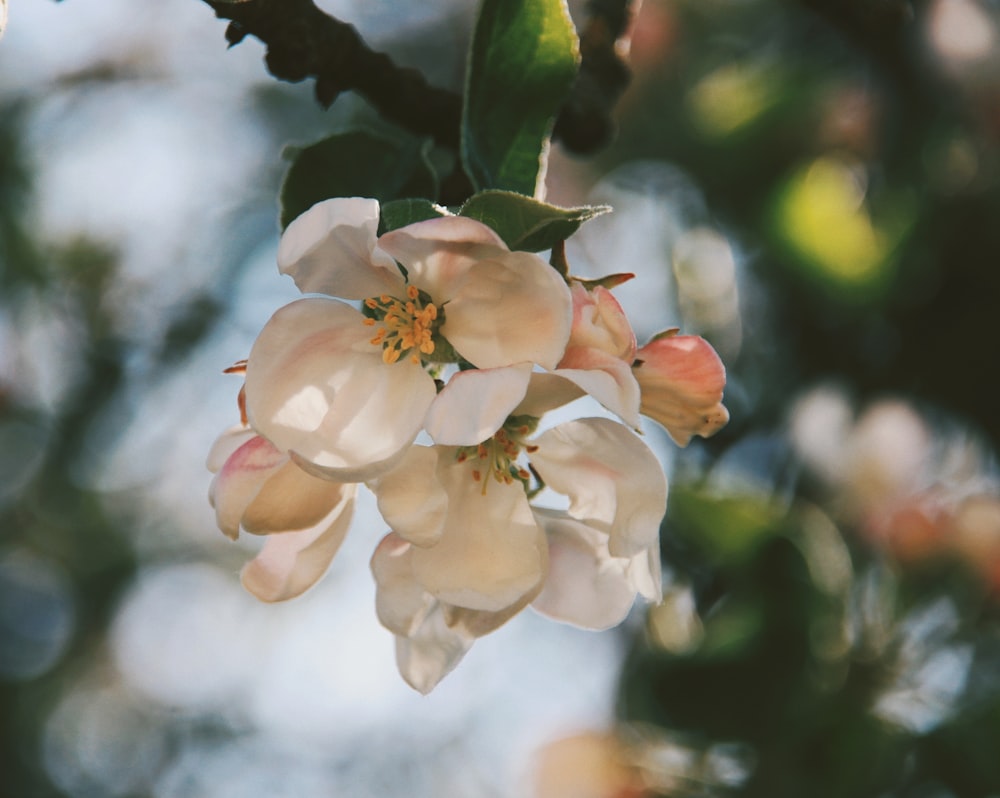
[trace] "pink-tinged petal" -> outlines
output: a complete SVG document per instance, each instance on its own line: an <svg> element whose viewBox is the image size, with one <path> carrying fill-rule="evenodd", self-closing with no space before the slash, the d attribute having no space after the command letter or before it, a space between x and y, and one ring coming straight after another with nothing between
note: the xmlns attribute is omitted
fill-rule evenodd
<svg viewBox="0 0 1000 798"><path fill-rule="evenodd" d="M570 498L569 513L572 517L609 534L609 553L615 557L631 557L657 544L660 523L666 510L667 484L660 463L650 449L623 425L609 419L587 418L562 424L547 431L534 441L539 449L531 455L531 464L550 488Z"/></svg>
<svg viewBox="0 0 1000 798"><path fill-rule="evenodd" d="M396 658L399 671L404 680L417 691L426 695L449 673L454 669L471 647L475 638L454 630L446 624L441 605L436 605L426 616L416 630L408 637L396 636Z"/></svg>
<svg viewBox="0 0 1000 798"><path fill-rule="evenodd" d="M410 553L413 546L395 533L388 533L376 548L371 560L371 568L376 584L376 610L378 619L390 632L405 637L414 634L437 602L431 595L424 590L414 578Z"/></svg>
<svg viewBox="0 0 1000 798"><path fill-rule="evenodd" d="M342 484L308 474L286 457L286 462L272 473L243 514L241 526L247 533L259 535L296 531L317 526L342 499Z"/></svg>
<svg viewBox="0 0 1000 798"><path fill-rule="evenodd" d="M571 402L585 395L585 391L565 377L550 373L534 372L531 376L527 392L523 400L514 410L512 415L527 415L539 418L548 412Z"/></svg>
<svg viewBox="0 0 1000 798"><path fill-rule="evenodd" d="M676 335L656 338L637 351L637 364L633 370L641 389L641 413L651 418L663 426L678 445L685 446L695 434L704 437L712 435L728 422L729 414L722 402L726 374L723 363L711 345L701 337Z"/></svg>
<svg viewBox="0 0 1000 798"><path fill-rule="evenodd" d="M488 439L497 431L524 397L532 374L532 363L523 363L503 368L468 370L454 374L434 401L427 415L425 429L435 442L442 445L468 446L475 445Z"/></svg>
<svg viewBox="0 0 1000 798"><path fill-rule="evenodd" d="M549 568L543 589L532 605L535 610L555 620L589 629L602 630L618 625L627 615L633 604L637 591L628 571L629 559L612 557L608 551L608 536L562 513L536 510L536 516L545 528L549 547Z"/></svg>
<svg viewBox="0 0 1000 798"><path fill-rule="evenodd" d="M445 322L440 331L463 357L480 368L492 368L522 362L532 362L549 369L554 368L564 354L572 323L572 303L568 287L557 272L536 255L523 252L510 252L474 263L445 308Z"/></svg>
<svg viewBox="0 0 1000 798"><path fill-rule="evenodd" d="M277 256L280 272L290 275L303 293L319 293L355 300L383 294L401 294L404 283L402 275L392 257L378 248L376 238L379 216L379 204L375 199L337 198L320 202L295 219L286 229L280 241Z"/></svg>
<svg viewBox="0 0 1000 798"><path fill-rule="evenodd" d="M471 462L448 462L443 456L438 475L448 494L449 506L443 534L439 542L430 548L414 548L411 553L415 577L430 593L443 602L470 609L497 612L509 607L536 589L543 578L546 565L546 546L544 536L533 516L522 485L517 482L506 484L490 480L486 486L473 480Z"/></svg>
<svg viewBox="0 0 1000 798"><path fill-rule="evenodd" d="M636 354L637 342L630 323L620 304L609 290L599 285L588 291L580 282L572 282L571 289L573 308L573 321L569 347L583 349L597 349L631 363ZM577 368L564 360L559 367Z"/></svg>
<svg viewBox="0 0 1000 798"><path fill-rule="evenodd" d="M245 513L272 476L289 463L289 458L261 436L253 435L229 456L214 479L210 488L210 502L215 509L217 524L222 532L232 539L236 539Z"/></svg>
<svg viewBox="0 0 1000 798"><path fill-rule="evenodd" d="M427 293L439 304L451 299L471 267L481 259L495 257L509 251L501 238L488 226L473 219L457 216L446 216L415 223L385 234L379 240L378 245L406 268L409 282Z"/></svg>
<svg viewBox="0 0 1000 798"><path fill-rule="evenodd" d="M407 359L389 365L383 362L380 348L370 344L371 328L364 325L362 315L349 305L330 299L310 298L294 302L277 311L263 329L251 351L246 374L247 412L251 425L310 473L342 482L365 481L387 470L399 459L420 430L427 411L437 392L433 381L423 368Z"/></svg>
<svg viewBox="0 0 1000 798"><path fill-rule="evenodd" d="M256 436L256 432L241 425L226 429L213 443L206 460L206 467L212 473L216 473L221 469L228 458L247 441Z"/></svg>
<svg viewBox="0 0 1000 798"><path fill-rule="evenodd" d="M343 541L350 525L357 485L339 485L339 500L322 520L312 528L268 536L263 547L255 559L248 563L241 572L241 581L247 590L261 600L270 602L283 601L300 595L317 582L326 572L332 560Z"/></svg>
<svg viewBox="0 0 1000 798"><path fill-rule="evenodd" d="M640 388L631 368L631 360L627 361L597 349L577 349L570 347L566 351L563 363L554 373L571 381L635 429L639 427Z"/></svg>
<svg viewBox="0 0 1000 798"><path fill-rule="evenodd" d="M448 508L448 496L437 475L438 458L440 451L437 447L414 446L409 447L401 461L392 470L370 482L369 486L375 493L381 515L390 528L400 537L418 546L429 546L437 542L443 532L445 519Z"/></svg>

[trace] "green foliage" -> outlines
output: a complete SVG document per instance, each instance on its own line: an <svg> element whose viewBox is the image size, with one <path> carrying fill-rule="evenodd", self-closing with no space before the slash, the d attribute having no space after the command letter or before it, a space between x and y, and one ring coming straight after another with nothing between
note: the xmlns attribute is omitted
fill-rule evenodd
<svg viewBox="0 0 1000 798"><path fill-rule="evenodd" d="M300 149L289 148L285 155L291 162L280 192L280 220L283 230L294 219L314 204L327 198L356 196L371 197L383 202L409 197L434 197L437 193L437 178L428 158L430 143L409 137L392 140L360 129L332 135L312 145Z"/></svg>
<svg viewBox="0 0 1000 798"><path fill-rule="evenodd" d="M544 173L543 163L554 116L563 102L575 76L579 57L577 37L563 0L483 0L470 52L462 123L461 152L464 166L476 189L504 189L533 196Z"/></svg>
<svg viewBox="0 0 1000 798"><path fill-rule="evenodd" d="M381 205L380 211L379 234L394 230L404 226L429 219L447 215L447 210L425 199L401 199L388 202Z"/></svg>
<svg viewBox="0 0 1000 798"><path fill-rule="evenodd" d="M485 223L498 233L510 249L534 252L550 249L573 234L582 223L611 210L608 206L588 206L572 208L561 208L508 191L489 190L475 195L460 208L459 214Z"/></svg>

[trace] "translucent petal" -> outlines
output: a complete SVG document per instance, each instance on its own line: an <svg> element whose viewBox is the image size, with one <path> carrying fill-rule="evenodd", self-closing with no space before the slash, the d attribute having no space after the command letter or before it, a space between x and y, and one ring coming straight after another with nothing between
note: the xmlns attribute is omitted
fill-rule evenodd
<svg viewBox="0 0 1000 798"><path fill-rule="evenodd" d="M432 404L425 423L426 430L437 444L465 446L478 444L490 438L501 426L524 397L532 372L532 363L523 363L504 368L468 370L454 375Z"/></svg>
<svg viewBox="0 0 1000 798"><path fill-rule="evenodd" d="M470 648L475 638L449 628L445 621L441 605L436 605L427 615L417 629L408 637L396 636L396 656L398 669L406 682L419 692L426 695L458 664Z"/></svg>
<svg viewBox="0 0 1000 798"><path fill-rule="evenodd" d="M449 627L458 632L477 638L482 637L494 631L518 614L534 600L542 588L541 582L535 589L521 597L517 602L502 610L493 612L443 605L446 622Z"/></svg>
<svg viewBox="0 0 1000 798"><path fill-rule="evenodd" d="M262 535L300 530L318 525L341 499L342 484L314 476L304 471L286 457L284 464L272 473L243 514L242 527L248 533Z"/></svg>
<svg viewBox="0 0 1000 798"><path fill-rule="evenodd" d="M282 601L296 597L316 583L325 573L345 537L352 518L357 485L339 485L340 499L320 522L313 527L298 531L268 536L263 547L255 559L248 563L241 572L241 581L247 590L261 600L271 602Z"/></svg>
<svg viewBox="0 0 1000 798"><path fill-rule="evenodd" d="M707 438L727 423L730 415L721 402L726 378L724 365L711 345L701 337L676 335L657 338L637 351L638 364L633 370L641 389L641 413L655 420L665 428L678 445L685 446L695 434Z"/></svg>
<svg viewBox="0 0 1000 798"><path fill-rule="evenodd" d="M448 496L437 475L438 447L411 446L399 464L387 473L369 483L369 487L376 493L379 510L387 524L398 536L418 546L427 546L436 543L443 532L445 518L448 508Z"/></svg>
<svg viewBox="0 0 1000 798"><path fill-rule="evenodd" d="M609 419L587 418L562 424L549 430L534 441L539 448L531 456L531 462L549 488L570 497L569 515L610 535L609 552L614 557L630 557L651 547L658 540L659 526L666 509L667 483L659 462L651 450L623 425Z"/></svg>
<svg viewBox="0 0 1000 798"><path fill-rule="evenodd" d="M241 446L256 435L254 431L239 424L226 430L213 442L206 460L206 467L211 473L216 473L220 470L227 459Z"/></svg>
<svg viewBox="0 0 1000 798"><path fill-rule="evenodd" d="M290 275L303 293L319 293L350 299L361 299L382 294L402 295L403 278L393 258L377 247L376 236L379 219L379 205L376 200L357 198L334 198L318 203L295 219L286 229L280 241L277 257L280 272Z"/></svg>
<svg viewBox="0 0 1000 798"><path fill-rule="evenodd" d="M363 481L389 469L415 437L436 394L434 382L421 366L406 359L389 365L383 362L380 348L369 343L371 328L364 325L361 314L349 305L330 299L308 298L281 308L263 328L251 351L246 374L247 413L252 426L312 473L340 481Z"/></svg>
<svg viewBox="0 0 1000 798"><path fill-rule="evenodd" d="M630 577L629 559L612 557L608 551L608 536L564 514L548 511L535 511L546 531L549 548L549 568L543 589L532 605L535 610L555 620L589 629L600 630L616 626L626 617L635 599L637 588Z"/></svg>
<svg viewBox="0 0 1000 798"><path fill-rule="evenodd" d="M637 345L635 336L624 310L610 291L600 285L589 290L577 282L572 282L571 289L573 308L573 322L569 346L587 349L596 349L630 363L635 359Z"/></svg>
<svg viewBox="0 0 1000 798"><path fill-rule="evenodd" d="M533 253L511 252L478 261L469 268L466 277L445 309L446 316L441 332L461 355L479 368L490 368L528 361L552 370L563 357L572 324L572 304L568 287L556 271Z"/></svg>
<svg viewBox="0 0 1000 798"><path fill-rule="evenodd" d="M445 303L452 298L471 267L483 258L492 258L507 252L507 247L497 234L485 224L466 217L448 216L423 221L383 234L378 245L406 268L409 282L428 293L436 303Z"/></svg>
<svg viewBox="0 0 1000 798"><path fill-rule="evenodd" d="M485 486L473 480L470 460L464 463L446 462L439 467L439 476L448 493L449 507L444 531L437 545L424 549L414 548L412 554L414 573L419 582L439 600L464 608L494 612L505 609L536 589L543 577L546 564L546 548L544 535L532 515L523 487L517 482L506 484L490 480Z"/></svg>
<svg viewBox="0 0 1000 798"><path fill-rule="evenodd" d="M256 498L268 480L289 462L289 458L262 437L251 434L250 438L237 448L225 461L214 480L210 489L210 501L215 509L217 524L222 532L232 539L237 538L243 517L247 509ZM236 436L227 437L227 442L234 440Z"/></svg>
<svg viewBox="0 0 1000 798"><path fill-rule="evenodd" d="M414 577L410 553L413 546L394 532L385 536L377 547L371 559L371 568L376 584L376 612L380 623L396 635L407 636L414 634L436 603L435 599L421 587Z"/></svg>
<svg viewBox="0 0 1000 798"><path fill-rule="evenodd" d="M552 373L534 372L531 377L525 397L515 409L512 415L527 415L539 418L547 412L577 399L585 395L584 390L563 376Z"/></svg>
<svg viewBox="0 0 1000 798"><path fill-rule="evenodd" d="M640 388L633 374L630 361L626 361L598 349L583 349L570 347L558 369L554 373L571 381L635 429L639 426Z"/></svg>

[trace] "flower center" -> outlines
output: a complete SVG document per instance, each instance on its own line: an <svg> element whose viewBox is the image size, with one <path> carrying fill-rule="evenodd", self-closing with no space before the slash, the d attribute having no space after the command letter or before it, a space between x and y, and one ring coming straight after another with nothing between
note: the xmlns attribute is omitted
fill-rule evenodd
<svg viewBox="0 0 1000 798"><path fill-rule="evenodd" d="M396 362L409 351L411 362L419 364L421 360L420 354L429 355L435 351L434 335L438 320L438 308L430 301L430 297L420 291L414 286L407 286L405 301L385 295L364 299L365 325L377 327L376 335L370 340L371 344L381 346L383 360L387 365Z"/></svg>
<svg viewBox="0 0 1000 798"><path fill-rule="evenodd" d="M537 429L539 419L531 416L510 416L501 428L489 439L475 446L459 447L456 457L458 462L472 461L472 477L477 482L481 482L485 493L491 477L497 482L510 484L515 480L519 481L527 488L532 474L517 462L522 452L531 453L537 450L537 446L527 442L527 438Z"/></svg>

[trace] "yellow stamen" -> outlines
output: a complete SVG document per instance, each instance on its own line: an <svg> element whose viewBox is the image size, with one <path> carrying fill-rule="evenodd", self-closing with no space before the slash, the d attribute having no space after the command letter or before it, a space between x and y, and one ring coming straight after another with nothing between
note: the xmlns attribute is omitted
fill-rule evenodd
<svg viewBox="0 0 1000 798"><path fill-rule="evenodd" d="M406 299L402 300L385 295L364 299L365 307L375 312L363 322L368 326L379 326L377 335L369 342L383 347L383 360L387 363L396 363L403 354L409 353L409 360L418 365L421 361L421 355L431 355L435 351L434 334L434 323L438 316L437 308L413 285L406 287Z"/></svg>

